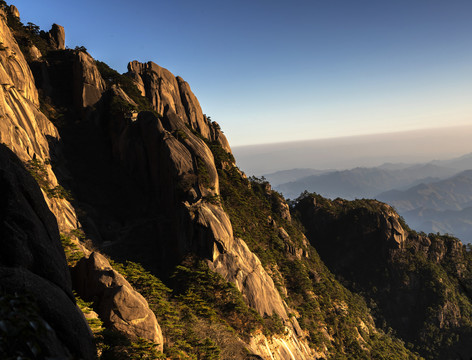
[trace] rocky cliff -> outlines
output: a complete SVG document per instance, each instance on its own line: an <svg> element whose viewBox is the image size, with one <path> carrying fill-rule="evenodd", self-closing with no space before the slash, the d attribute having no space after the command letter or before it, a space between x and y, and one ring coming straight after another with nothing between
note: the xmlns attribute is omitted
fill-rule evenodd
<svg viewBox="0 0 472 360"><path fill-rule="evenodd" d="M47 291L41 294L32 285L23 292L38 298L39 311L32 315L43 319L56 333L41 342L51 355L90 358L96 356L90 346L91 334L74 304L71 285L93 331L100 358L244 359L302 359L351 358L420 358L395 336L376 325L365 299L345 288L323 263L315 247L319 246L322 258L326 253L322 243L315 244L308 226L308 240L284 199L263 180L247 177L237 168L228 143L219 125L204 114L196 97L183 79L153 63L130 62L127 74L121 74L91 57L82 46L72 50L64 47L65 31L57 24L48 32L20 24L18 12L4 6L1 27L4 50L0 50L2 96L0 140L18 156L38 184L35 195L12 185L20 181L7 177L18 172L5 162L5 174L6 203L1 213L3 228L9 239L1 245L10 250L2 263L15 279L15 271L29 272L54 284L54 291L64 304L50 316ZM392 209L378 207L373 223L362 216L363 246L375 248L375 260L409 248L410 237ZM14 281L6 282L0 289L5 300L14 292ZM41 221L32 226L20 215L36 213ZM425 238L420 239L417 254L429 253ZM448 245L444 245L436 262L446 262ZM357 258L347 255L346 265L357 267ZM67 261L58 247L59 230ZM443 315L443 324L451 324L450 317ZM8 219L18 216L17 227ZM340 270L326 259L336 274ZM62 315L72 321L57 322ZM455 303L451 302L444 308L453 309ZM41 285L42 279L29 282Z"/></svg>
<svg viewBox="0 0 472 360"><path fill-rule="evenodd" d="M298 201L295 208L307 232L307 236L326 264L351 290L362 293L371 303L379 325L392 328L404 340L411 343L426 358L441 359L469 358L472 354L471 338L472 330L469 312L472 307L472 299L470 294L471 256L459 240L452 237L420 233L410 230L401 217L389 206L374 200L362 200L348 201L339 199L331 201L318 195L307 195Z"/></svg>
<svg viewBox="0 0 472 360"><path fill-rule="evenodd" d="M14 355L23 358L69 358L74 357L92 359L96 356L90 330L83 315L77 307L72 292L71 281L60 239L56 220L48 208L38 185L17 157L4 145L0 145L0 182L2 190L0 194L0 212L1 216L0 233L1 252L0 259L0 298L2 317L0 332L0 353L4 359Z"/></svg>

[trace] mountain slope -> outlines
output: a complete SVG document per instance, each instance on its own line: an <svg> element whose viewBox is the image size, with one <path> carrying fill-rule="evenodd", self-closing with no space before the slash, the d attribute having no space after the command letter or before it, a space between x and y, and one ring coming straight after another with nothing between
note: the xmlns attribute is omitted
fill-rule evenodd
<svg viewBox="0 0 472 360"><path fill-rule="evenodd" d="M446 359L469 358L472 354L472 324L470 315L472 310L471 285L472 257L459 240L448 236L418 234L408 228L391 207L374 200L360 200L352 201L340 200L330 201L318 195L306 195L294 207L307 231L307 237L320 253L320 257L351 291L362 293L374 309L378 324L393 328L397 335L407 342L412 343L412 347L428 359Z"/></svg>

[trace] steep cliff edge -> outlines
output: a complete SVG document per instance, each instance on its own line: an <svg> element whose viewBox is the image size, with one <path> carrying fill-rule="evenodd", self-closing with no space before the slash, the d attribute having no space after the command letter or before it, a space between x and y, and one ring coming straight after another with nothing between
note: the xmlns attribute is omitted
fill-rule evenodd
<svg viewBox="0 0 472 360"><path fill-rule="evenodd" d="M472 308L471 285L472 257L459 240L449 236L419 233L410 230L396 212L389 206L374 200L364 200L348 201L339 199L332 201L313 194L298 200L295 209L307 231L307 236L311 243L318 250L322 260L351 290L362 293L371 303L380 326L393 328L402 339L413 344L415 349L428 359L444 359L469 358L472 354L472 324L470 316Z"/></svg>

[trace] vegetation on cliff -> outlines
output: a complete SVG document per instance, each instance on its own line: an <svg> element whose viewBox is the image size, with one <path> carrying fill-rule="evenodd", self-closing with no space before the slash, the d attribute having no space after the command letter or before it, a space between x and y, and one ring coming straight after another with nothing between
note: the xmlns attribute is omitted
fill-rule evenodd
<svg viewBox="0 0 472 360"><path fill-rule="evenodd" d="M261 260L264 266L274 279L282 296L294 312L291 316L296 316L309 341L313 347L331 359L359 359L382 358L388 359L409 358L418 358L413 353L406 349L403 342L394 336L378 330L374 326L371 314L363 298L349 291L340 284L322 262L314 248L304 241L303 228L299 221L283 219L283 214L274 210L280 208L280 202L285 202L281 195L271 190L270 185L262 179L253 178L249 179L244 178L235 166L228 169L219 169L222 204L230 216L235 235L242 238ZM307 254L298 257L289 251L290 246L301 249L300 254ZM280 227L285 229L290 239L281 237Z"/></svg>
<svg viewBox="0 0 472 360"><path fill-rule="evenodd" d="M417 233L408 228L403 219L389 206L374 200L363 200L348 201L340 199L330 200L315 194L304 193L294 204L295 213L306 229L307 236L327 266L346 287L364 297L372 310L377 326L386 330L390 328L413 349L428 359L454 359L469 356L471 350L472 326L471 320L472 300L470 295L472 276L472 253L456 238L446 235Z"/></svg>

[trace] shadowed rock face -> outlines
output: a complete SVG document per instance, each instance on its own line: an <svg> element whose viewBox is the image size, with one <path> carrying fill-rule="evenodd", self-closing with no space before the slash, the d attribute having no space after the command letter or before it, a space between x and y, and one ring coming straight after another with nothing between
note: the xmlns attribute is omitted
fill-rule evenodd
<svg viewBox="0 0 472 360"><path fill-rule="evenodd" d="M84 258L79 261L74 269L74 277L75 287L78 292L85 300L94 302L94 307L106 325L135 339L139 337L152 341L157 344L160 351L163 349L163 337L158 323L154 314L149 308L147 301L137 292L135 291L124 277L113 269L106 258L98 253L94 252L88 258Z"/></svg>
<svg viewBox="0 0 472 360"><path fill-rule="evenodd" d="M418 346L418 351L427 358L455 359L457 353L462 358L469 358L472 354L470 343L470 335L472 331L468 318L467 301L463 303L455 301L455 297L470 299L471 290L470 277L464 248L459 240L448 236L418 234L404 229L399 216L390 206L374 200L363 200L349 201L337 199L333 201L317 196L307 196L295 206L303 225L306 229L309 241L315 246L324 262L335 274L343 279L345 285L355 291L360 291L374 301L377 320L383 319L401 338ZM449 342L442 344L430 354L432 327L435 332L441 333L440 339L452 338Z"/></svg>
<svg viewBox="0 0 472 360"><path fill-rule="evenodd" d="M295 208L300 213L302 221L307 230L308 239L321 255L326 257L325 261L336 268L355 269L368 272L369 265L365 264L365 258L383 263L392 249L403 249L407 234L400 224L399 217L390 206L374 200L352 202L339 199L332 201L318 197L319 198L309 196L300 201ZM340 257L334 254L334 249L343 254L342 261Z"/></svg>
<svg viewBox="0 0 472 360"><path fill-rule="evenodd" d="M37 184L15 155L3 145L0 145L0 243L2 250L0 254L0 291L2 295L15 293L33 298L38 308L40 317L52 327L54 334L42 341L45 353L61 357L71 353L87 359L95 358L95 352L90 331L81 312L77 309L72 293L71 282L55 219L44 201L43 196Z"/></svg>

